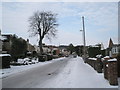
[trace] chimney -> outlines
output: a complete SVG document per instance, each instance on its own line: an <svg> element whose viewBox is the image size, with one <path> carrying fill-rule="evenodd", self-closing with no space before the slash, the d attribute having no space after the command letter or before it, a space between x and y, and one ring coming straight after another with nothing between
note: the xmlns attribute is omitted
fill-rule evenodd
<svg viewBox="0 0 120 90"><path fill-rule="evenodd" d="M29 43L29 39L27 39L28 44Z"/></svg>
<svg viewBox="0 0 120 90"><path fill-rule="evenodd" d="M113 42L111 38L110 38L109 43L109 47L110 49L113 45Z"/></svg>

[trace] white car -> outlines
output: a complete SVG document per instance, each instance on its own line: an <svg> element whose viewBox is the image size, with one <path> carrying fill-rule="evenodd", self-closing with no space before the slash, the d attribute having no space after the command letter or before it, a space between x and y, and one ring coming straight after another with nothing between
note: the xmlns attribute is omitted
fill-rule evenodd
<svg viewBox="0 0 120 90"><path fill-rule="evenodd" d="M26 65L31 64L30 59L28 58L24 58L24 64Z"/></svg>
<svg viewBox="0 0 120 90"><path fill-rule="evenodd" d="M23 59L18 59L17 62L18 63L22 65L22 64L25 65L31 64L29 61L31 60L29 58L25 58Z"/></svg>
<svg viewBox="0 0 120 90"><path fill-rule="evenodd" d="M38 61L39 63L38 58L33 58L32 61L33 64L38 63Z"/></svg>
<svg viewBox="0 0 120 90"><path fill-rule="evenodd" d="M32 60L29 58L24 58L25 63L32 64L33 64Z"/></svg>
<svg viewBox="0 0 120 90"><path fill-rule="evenodd" d="M18 59L17 62L18 64L23 65L24 63L24 59Z"/></svg>

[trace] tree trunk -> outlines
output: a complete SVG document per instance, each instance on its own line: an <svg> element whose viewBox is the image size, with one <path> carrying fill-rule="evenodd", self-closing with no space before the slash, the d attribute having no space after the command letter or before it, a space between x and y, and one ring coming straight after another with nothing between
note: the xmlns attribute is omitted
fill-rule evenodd
<svg viewBox="0 0 120 90"><path fill-rule="evenodd" d="M42 43L42 39L40 39L39 42L40 54L41 56L43 54Z"/></svg>

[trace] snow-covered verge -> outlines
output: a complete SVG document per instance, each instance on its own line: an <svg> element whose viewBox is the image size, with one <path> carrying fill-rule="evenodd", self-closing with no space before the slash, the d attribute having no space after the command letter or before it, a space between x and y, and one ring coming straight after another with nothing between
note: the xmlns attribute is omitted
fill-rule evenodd
<svg viewBox="0 0 120 90"><path fill-rule="evenodd" d="M36 86L36 88L42 88L40 87L45 88L118 88L118 86L113 86L109 85L109 82L108 81L104 79L103 73L101 74L98 73L92 68L87 64L84 63L82 59L83 58L78 57L77 58L73 58L69 59L69 62L68 63L60 74L59 74L54 78L51 80L47 80L49 81L45 82L41 85Z"/></svg>
<svg viewBox="0 0 120 90"><path fill-rule="evenodd" d="M46 64L48 64L54 62L58 60L64 59L66 57L64 57L60 58L54 59L50 61L40 62L35 64L31 64L30 66L30 64L28 65L14 66L11 65L11 68L4 69L0 69L0 78L3 78L8 76L12 74L13 74L27 70L35 67L42 66Z"/></svg>

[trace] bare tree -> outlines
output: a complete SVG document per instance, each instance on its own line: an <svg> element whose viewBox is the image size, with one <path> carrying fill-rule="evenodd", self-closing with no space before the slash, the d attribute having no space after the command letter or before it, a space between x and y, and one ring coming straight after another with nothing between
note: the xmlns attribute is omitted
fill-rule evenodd
<svg viewBox="0 0 120 90"><path fill-rule="evenodd" d="M46 38L51 39L51 37L55 37L56 35L57 30L56 27L58 26L57 21L57 17L56 19L57 14L55 14L49 11L50 12L43 12L45 11L40 12L38 11L34 13L33 16L32 15L29 19L29 25L30 23L29 28L30 26L29 32L31 32L31 36L34 36L39 35L39 40L40 54L44 53L43 52L42 47L42 40L45 38L43 37L48 37Z"/></svg>

